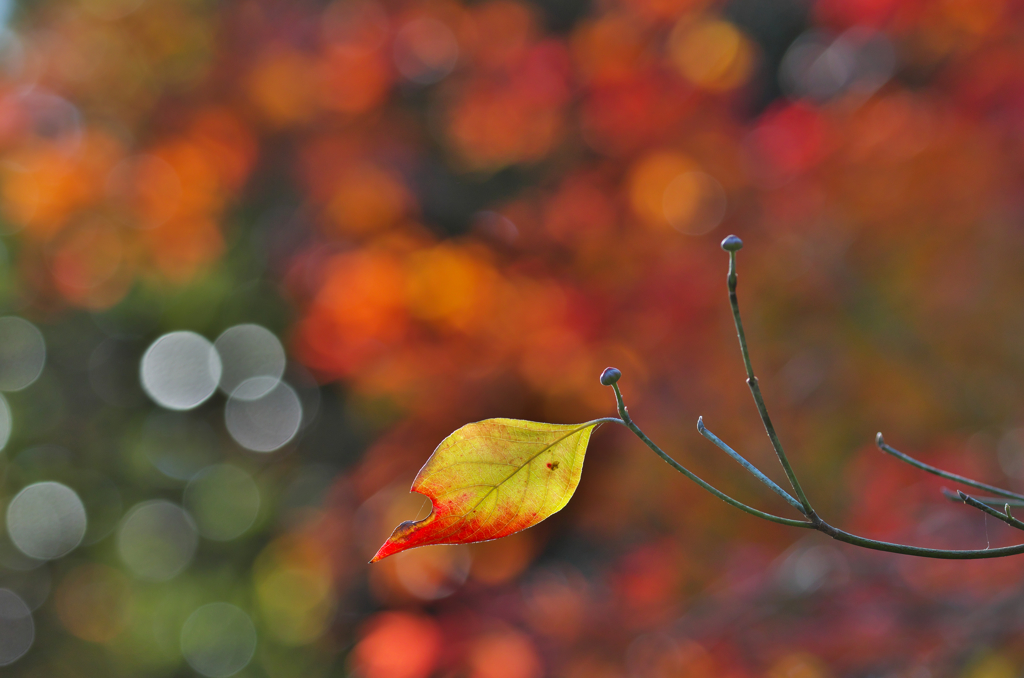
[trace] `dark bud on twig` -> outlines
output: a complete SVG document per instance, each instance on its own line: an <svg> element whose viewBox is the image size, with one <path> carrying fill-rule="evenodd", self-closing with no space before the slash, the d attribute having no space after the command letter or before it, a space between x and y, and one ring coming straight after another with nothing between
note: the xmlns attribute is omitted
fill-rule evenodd
<svg viewBox="0 0 1024 678"><path fill-rule="evenodd" d="M705 427L702 416L698 417L697 427L698 431L702 433L703 434Z"/></svg>
<svg viewBox="0 0 1024 678"><path fill-rule="evenodd" d="M885 441L881 432L877 432L875 439L875 442L878 447L881 448L885 445Z"/></svg>
<svg viewBox="0 0 1024 678"><path fill-rule="evenodd" d="M618 382L621 376L621 371L613 367L608 367L601 373L600 380L601 384L605 386L610 386Z"/></svg>
<svg viewBox="0 0 1024 678"><path fill-rule="evenodd" d="M968 495L966 495L963 491L957 490L957 494L962 501L967 502Z"/></svg>
<svg viewBox="0 0 1024 678"><path fill-rule="evenodd" d="M741 239L734 235L729 235L722 241L721 246L723 250L730 252L735 252L739 250L743 247L743 243Z"/></svg>

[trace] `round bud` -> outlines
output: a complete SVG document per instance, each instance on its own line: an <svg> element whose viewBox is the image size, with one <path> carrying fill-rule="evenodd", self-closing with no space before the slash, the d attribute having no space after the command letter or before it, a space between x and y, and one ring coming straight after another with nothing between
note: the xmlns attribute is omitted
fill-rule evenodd
<svg viewBox="0 0 1024 678"><path fill-rule="evenodd" d="M743 243L741 239L734 235L729 235L722 241L721 246L722 249L729 252L735 252L743 248Z"/></svg>
<svg viewBox="0 0 1024 678"><path fill-rule="evenodd" d="M621 376L621 371L613 367L608 367L601 373L600 380L601 384L605 386L610 386L618 382Z"/></svg>

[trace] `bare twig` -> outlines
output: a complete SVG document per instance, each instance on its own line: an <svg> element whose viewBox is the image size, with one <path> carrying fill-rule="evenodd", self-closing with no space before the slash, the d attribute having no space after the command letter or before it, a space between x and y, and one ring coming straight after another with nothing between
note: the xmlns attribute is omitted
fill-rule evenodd
<svg viewBox="0 0 1024 678"><path fill-rule="evenodd" d="M876 436L876 445L884 452L915 467L943 478L965 485L990 492L997 495L1024 503L1024 495L987 484L937 468L913 458L897 450L886 444L880 431Z"/></svg>
<svg viewBox="0 0 1024 678"><path fill-rule="evenodd" d="M744 245L738 237L730 235L722 243L722 248L729 253L728 292L748 384L767 434L795 493L796 499L772 481L752 464L707 429L701 417L698 421L699 432L736 461L755 477L804 515L807 520L796 520L765 513L740 502L711 486L674 460L644 434L630 417L617 382L622 373L611 367L602 375L602 384L613 387L621 422L664 460L703 488L733 506L759 518L786 525L814 529L833 538L862 548L914 556L941 559L982 559L1024 554L1024 544L991 549L961 550L936 549L879 541L848 533L829 524L814 511L784 451L767 411L751 362L737 300L736 254ZM978 499L961 492L955 495L961 501L1018 529L1024 530L1024 523L1013 517L1010 511L1010 502L1024 504L1024 495L1019 494L932 467L887 446L879 432L875 441L883 451L918 468L953 481L998 495L1001 499L986 498ZM987 504L1003 502L1005 514Z"/></svg>
<svg viewBox="0 0 1024 678"><path fill-rule="evenodd" d="M964 503L998 519L1017 529L1024 530L1024 523L1014 518L1010 512L1009 505L1004 505L1005 513L1000 512L994 509L975 498L959 490L955 496ZM948 496L952 494L948 490L944 490L944 494Z"/></svg>

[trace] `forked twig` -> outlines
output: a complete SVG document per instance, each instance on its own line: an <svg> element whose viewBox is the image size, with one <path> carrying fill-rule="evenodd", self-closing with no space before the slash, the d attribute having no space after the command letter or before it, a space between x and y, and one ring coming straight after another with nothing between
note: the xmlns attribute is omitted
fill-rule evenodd
<svg viewBox="0 0 1024 678"><path fill-rule="evenodd" d="M886 444L880 431L876 436L876 445L884 452L917 468L952 481L989 492L1007 498L1024 503L1024 495L1020 494L942 470L915 459L897 450Z"/></svg>
<svg viewBox="0 0 1024 678"><path fill-rule="evenodd" d="M773 481L766 476L752 464L722 441L704 425L703 418L699 416L697 428L699 432L736 461L756 478L802 513L806 514L803 505Z"/></svg>
<svg viewBox="0 0 1024 678"><path fill-rule="evenodd" d="M795 520L769 514L742 503L711 486L670 457L645 435L630 417L617 383L622 373L611 367L602 374L601 383L613 387L621 423L628 428L659 456L690 479L725 502L760 518L785 525L814 529L840 541L869 549L922 557L942 559L982 559L1024 554L1024 544L991 549L963 550L934 549L879 541L848 533L829 524L814 511L790 463L772 423L752 367L737 299L736 253L744 246L738 237L731 235L722 242L722 248L729 253L729 268L727 280L729 298L749 387L763 425L795 494L795 498L771 480L741 455L706 428L701 417L698 421L698 430L702 435L735 460L748 472L804 515L805 519ZM1024 505L1024 495L983 483L930 466L888 446L879 432L875 443L885 452L911 465L949 480L998 495L999 499L988 497L976 498L961 492L954 495L946 490L946 495L961 501L1018 529L1024 530L1024 523L1011 515L1010 504ZM992 508L990 504L1003 504L1004 513Z"/></svg>
<svg viewBox="0 0 1024 678"><path fill-rule="evenodd" d="M1004 512L1000 512L980 500L961 491L955 493L943 488L943 494L952 500L958 500L1000 520L1017 529L1024 530L1024 523L1013 517L1010 508L1010 504L1004 504Z"/></svg>

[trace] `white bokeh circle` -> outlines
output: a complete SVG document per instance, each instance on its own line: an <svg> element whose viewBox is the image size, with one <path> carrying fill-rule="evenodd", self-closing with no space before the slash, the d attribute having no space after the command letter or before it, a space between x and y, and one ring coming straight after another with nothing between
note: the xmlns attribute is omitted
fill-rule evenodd
<svg viewBox="0 0 1024 678"><path fill-rule="evenodd" d="M46 481L30 485L21 490L11 501L7 509L6 522L8 533L15 546L26 555L41 560L55 559L67 554L81 543L86 531L87 519L85 509L81 500L71 488L56 482Z"/></svg>
<svg viewBox="0 0 1024 678"><path fill-rule="evenodd" d="M171 410L188 410L196 407L213 395L221 378L222 368L220 359L212 344L205 338L191 331L176 331L164 335L153 342L142 357L140 368L140 377L144 390L158 404Z"/></svg>
<svg viewBox="0 0 1024 678"><path fill-rule="evenodd" d="M293 439L301 427L303 409L297 393L286 383L279 381L261 396L254 399L247 398L249 394L263 389L266 377L258 377L241 383L237 390L242 392L246 397L230 396L225 408L225 423L232 438L246 449L257 452L271 452L282 447Z"/></svg>

